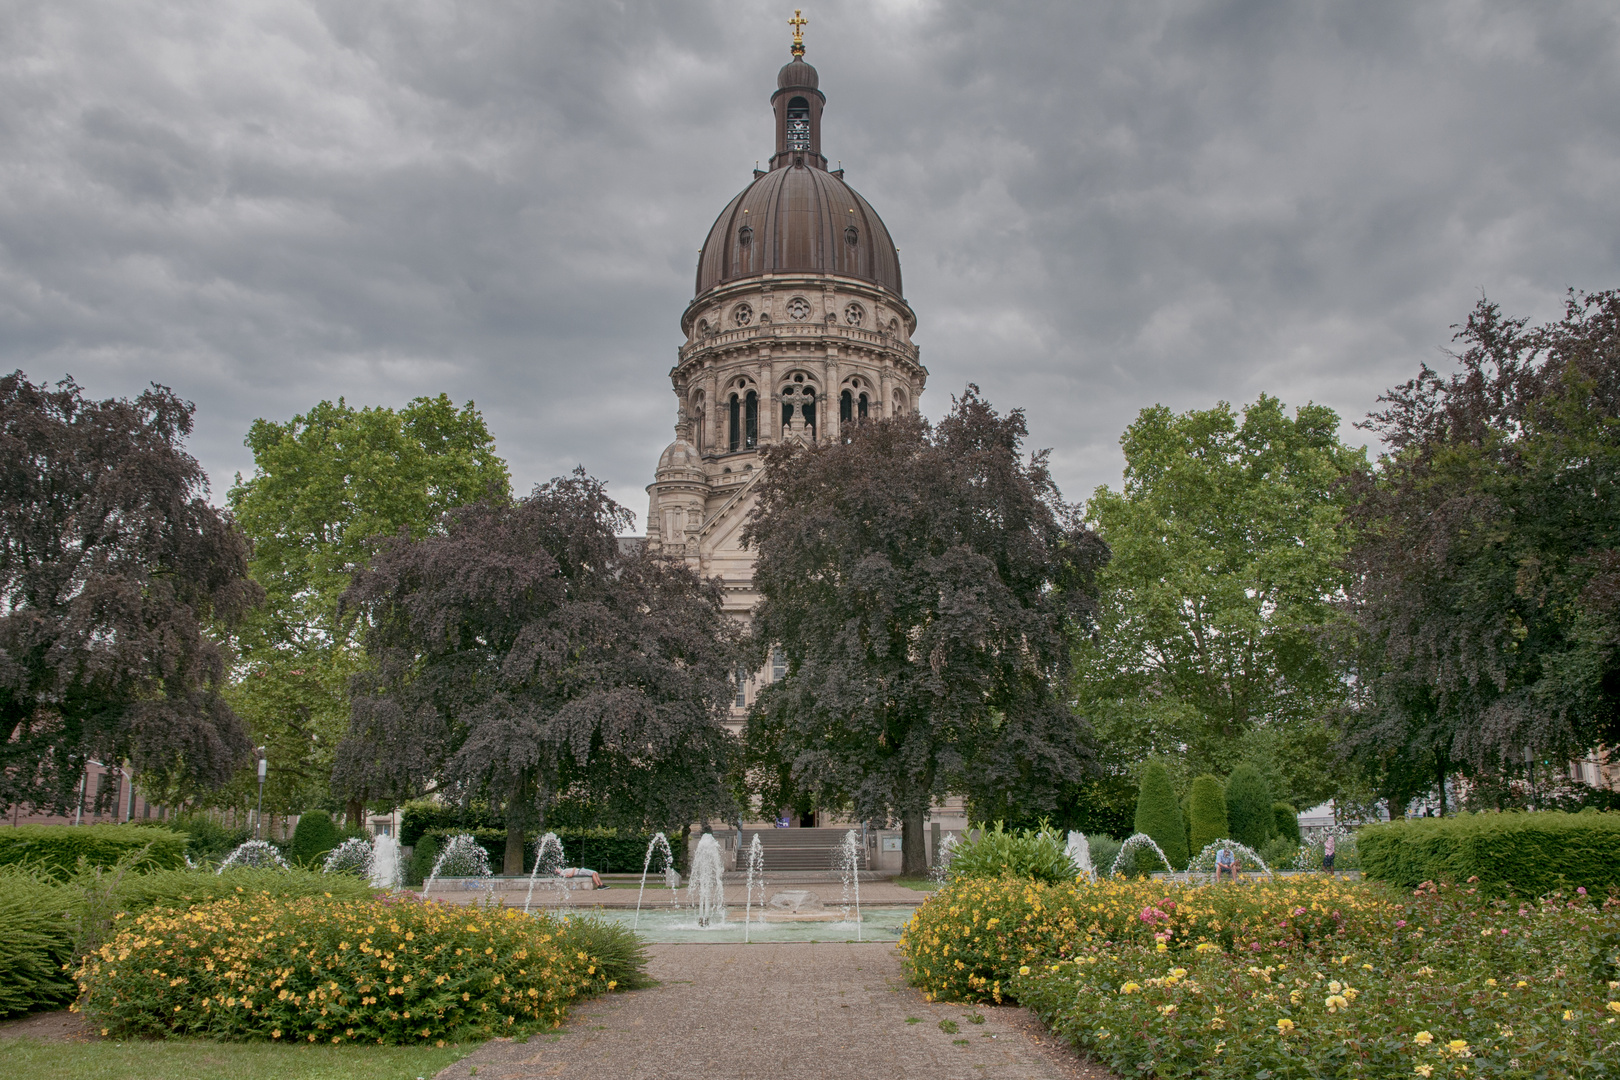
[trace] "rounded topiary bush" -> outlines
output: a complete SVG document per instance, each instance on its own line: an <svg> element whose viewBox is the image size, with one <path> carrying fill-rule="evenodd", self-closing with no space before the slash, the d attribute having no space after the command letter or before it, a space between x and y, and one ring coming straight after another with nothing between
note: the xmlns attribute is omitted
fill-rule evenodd
<svg viewBox="0 0 1620 1080"><path fill-rule="evenodd" d="M352 837L345 840L330 851L322 863L322 872L326 874L347 874L363 878L369 877L373 862L373 845L368 841L358 837Z"/></svg>
<svg viewBox="0 0 1620 1080"><path fill-rule="evenodd" d="M1194 853L1200 852L1210 843L1228 836L1229 832L1224 786L1219 777L1207 774L1197 777L1192 783L1189 801L1189 850Z"/></svg>
<svg viewBox="0 0 1620 1080"><path fill-rule="evenodd" d="M1234 769L1227 779L1225 797L1230 837L1258 851L1275 834L1276 824L1273 808L1274 800L1268 784L1260 772L1253 765L1243 764Z"/></svg>
<svg viewBox="0 0 1620 1080"><path fill-rule="evenodd" d="M327 812L322 810L311 810L301 815L293 835L288 851L289 860L296 865L314 868L339 842L341 837L338 829Z"/></svg>
<svg viewBox="0 0 1620 1080"><path fill-rule="evenodd" d="M1186 826L1167 770L1159 762L1150 762L1142 769L1134 825L1135 831L1151 837L1174 868L1184 867L1188 860ZM1138 857L1138 872L1160 869L1150 850L1144 850Z"/></svg>

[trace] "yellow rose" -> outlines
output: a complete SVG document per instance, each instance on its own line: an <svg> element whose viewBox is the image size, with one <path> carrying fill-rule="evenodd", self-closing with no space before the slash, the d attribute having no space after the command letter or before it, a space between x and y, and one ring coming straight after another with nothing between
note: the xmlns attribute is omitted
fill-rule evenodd
<svg viewBox="0 0 1620 1080"><path fill-rule="evenodd" d="M1420 1046L1428 1046L1433 1042L1434 1038L1430 1031L1425 1030L1419 1032L1414 1036L1413 1041Z"/></svg>
<svg viewBox="0 0 1620 1080"><path fill-rule="evenodd" d="M1276 1022L1276 1026L1279 1034L1285 1035L1295 1029L1296 1025L1290 1018L1279 1018Z"/></svg>

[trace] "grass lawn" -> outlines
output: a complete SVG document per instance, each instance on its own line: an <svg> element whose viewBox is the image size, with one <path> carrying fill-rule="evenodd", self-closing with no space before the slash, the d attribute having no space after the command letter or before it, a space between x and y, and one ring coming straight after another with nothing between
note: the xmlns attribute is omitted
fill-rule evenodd
<svg viewBox="0 0 1620 1080"><path fill-rule="evenodd" d="M471 1051L476 1043L457 1047L327 1046L256 1043L221 1043L196 1040L72 1042L44 1041L23 1037L0 1040L0 1066L14 1076L66 1076L99 1077L108 1080L413 1080L430 1077Z"/></svg>
<svg viewBox="0 0 1620 1080"><path fill-rule="evenodd" d="M942 886L930 877L897 877L892 882L897 886L915 891L931 892L936 891Z"/></svg>

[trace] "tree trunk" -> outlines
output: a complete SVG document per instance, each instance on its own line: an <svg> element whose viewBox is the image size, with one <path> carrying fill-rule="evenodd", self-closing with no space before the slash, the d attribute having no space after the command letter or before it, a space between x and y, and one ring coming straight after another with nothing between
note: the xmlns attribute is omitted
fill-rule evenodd
<svg viewBox="0 0 1620 1080"><path fill-rule="evenodd" d="M524 839L521 825L508 823L503 868L503 874L510 876L521 876L524 872Z"/></svg>
<svg viewBox="0 0 1620 1080"><path fill-rule="evenodd" d="M928 860L924 840L924 812L922 807L905 810L902 815L902 876L914 877L923 876L928 872Z"/></svg>
<svg viewBox="0 0 1620 1080"><path fill-rule="evenodd" d="M348 800L345 807L345 823L351 828L364 827L365 810L363 801L357 798Z"/></svg>

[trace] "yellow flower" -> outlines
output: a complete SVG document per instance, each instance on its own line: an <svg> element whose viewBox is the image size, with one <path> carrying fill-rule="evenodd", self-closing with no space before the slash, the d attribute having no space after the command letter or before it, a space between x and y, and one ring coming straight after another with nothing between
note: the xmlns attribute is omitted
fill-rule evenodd
<svg viewBox="0 0 1620 1080"><path fill-rule="evenodd" d="M1137 992L1140 988L1139 984L1131 981L1127 981L1119 988L1119 993L1125 995L1131 994Z"/></svg>
<svg viewBox="0 0 1620 1080"><path fill-rule="evenodd" d="M1419 1076L1426 1079L1432 1076L1434 1070L1432 1065L1426 1064L1414 1065L1414 1073Z"/></svg>
<svg viewBox="0 0 1620 1080"><path fill-rule="evenodd" d="M1027 976L1030 972L1029 966L1025 965L1021 965L1019 969L1019 975Z"/></svg>
<svg viewBox="0 0 1620 1080"><path fill-rule="evenodd" d="M1279 1018L1276 1022L1276 1026L1279 1034L1285 1035L1295 1029L1296 1025L1290 1018Z"/></svg>
<svg viewBox="0 0 1620 1080"><path fill-rule="evenodd" d="M1469 1045L1465 1040L1459 1039L1449 1041L1446 1047L1446 1051L1451 1054L1460 1057L1466 1057L1471 1055L1471 1051Z"/></svg>
<svg viewBox="0 0 1620 1080"><path fill-rule="evenodd" d="M1419 1032L1414 1036L1413 1041L1420 1046L1428 1046L1433 1042L1434 1037L1427 1029Z"/></svg>
<svg viewBox="0 0 1620 1080"><path fill-rule="evenodd" d="M1610 1012L1620 1013L1620 1001L1609 1001L1606 1007Z"/></svg>
<svg viewBox="0 0 1620 1080"><path fill-rule="evenodd" d="M1486 981L1486 985L1490 987L1494 987L1498 985L1496 979L1492 978L1488 978Z"/></svg>
<svg viewBox="0 0 1620 1080"><path fill-rule="evenodd" d="M1566 1009L1563 1013L1562 1019L1567 1022L1575 1020L1575 1015L1572 1010Z"/></svg>

